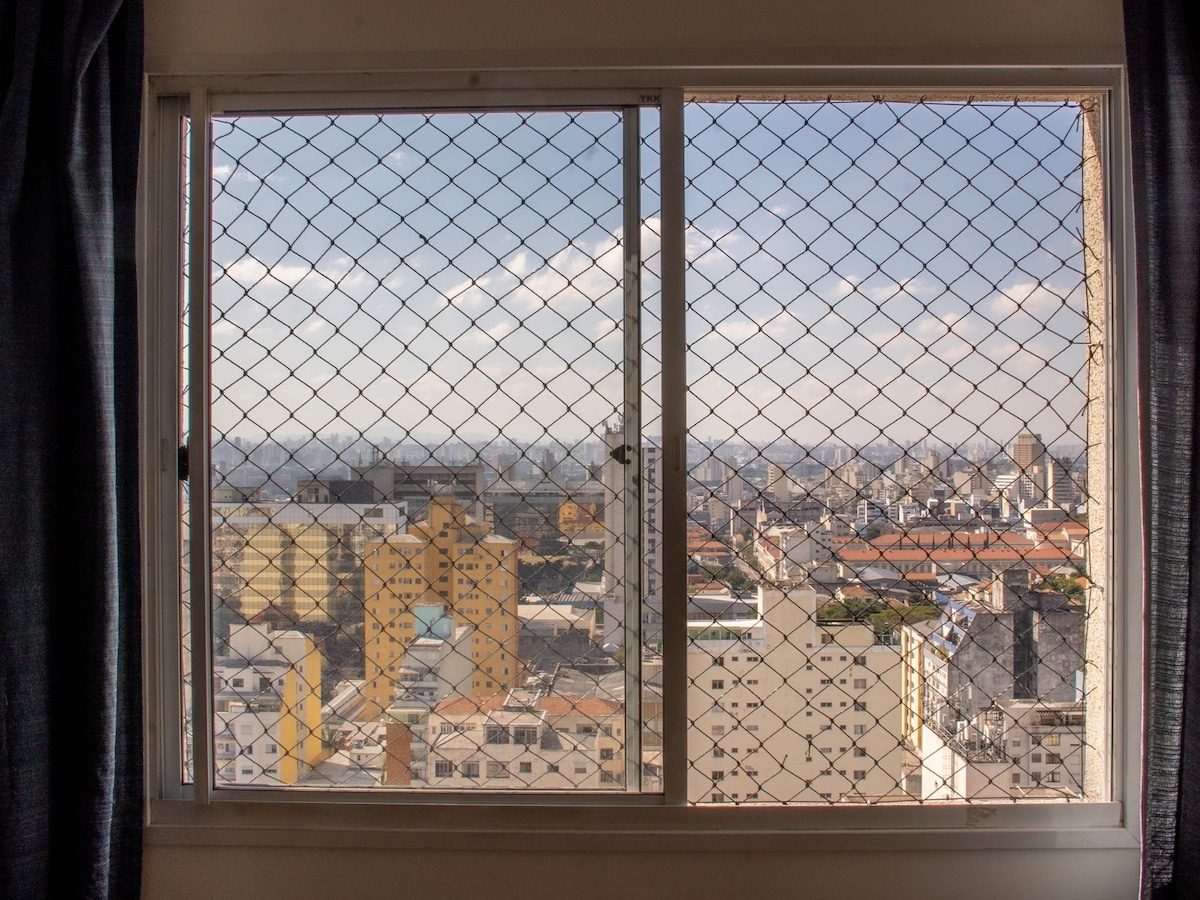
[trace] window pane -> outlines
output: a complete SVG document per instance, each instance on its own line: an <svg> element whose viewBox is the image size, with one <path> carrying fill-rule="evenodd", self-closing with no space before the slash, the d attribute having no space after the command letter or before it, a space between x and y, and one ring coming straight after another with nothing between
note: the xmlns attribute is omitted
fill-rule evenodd
<svg viewBox="0 0 1200 900"><path fill-rule="evenodd" d="M621 452L631 431L626 378L658 384L652 361L642 374L625 366L625 174L622 114L611 111L232 118L214 121L212 372L213 466L214 738L219 785L536 790L658 790L655 766L626 762L630 726L641 729L641 697L627 703L626 668L642 656L625 651L625 505L640 493L653 505L655 450ZM643 422L657 414L654 402L643 402Z"/></svg>
<svg viewBox="0 0 1200 900"><path fill-rule="evenodd" d="M1102 398L1089 395L1089 368L1100 360L1095 319L1084 240L1084 114L1079 103L783 102L689 103L686 112L690 478L689 795L693 802L736 803L732 782L761 802L816 803L1080 798L1083 784L1086 631L1104 626L1091 611L1090 547L1105 518L1088 491L1089 452L1103 444ZM1032 740L1060 740L1054 779L1029 754ZM742 752L741 772L729 765L734 747Z"/></svg>

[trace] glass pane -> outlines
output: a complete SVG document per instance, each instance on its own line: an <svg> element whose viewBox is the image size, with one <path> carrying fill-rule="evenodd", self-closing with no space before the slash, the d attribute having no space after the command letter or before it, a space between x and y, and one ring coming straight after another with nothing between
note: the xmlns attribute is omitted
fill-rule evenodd
<svg viewBox="0 0 1200 900"><path fill-rule="evenodd" d="M1089 494L1087 474L1102 402L1088 391L1101 323L1090 318L1085 269L1082 109L1074 102L746 102L687 106L688 330L691 603L689 609L690 801L697 803L861 803L1080 798L1083 784L1086 632L1103 625L1090 610L1089 547L1105 516Z"/></svg>
<svg viewBox="0 0 1200 900"><path fill-rule="evenodd" d="M217 784L451 790L626 790L628 721L640 728L640 708L627 709L624 640L622 511L629 495L625 470L610 452L624 442L623 117L614 111L232 118L214 121L212 374L213 468L214 735Z"/></svg>

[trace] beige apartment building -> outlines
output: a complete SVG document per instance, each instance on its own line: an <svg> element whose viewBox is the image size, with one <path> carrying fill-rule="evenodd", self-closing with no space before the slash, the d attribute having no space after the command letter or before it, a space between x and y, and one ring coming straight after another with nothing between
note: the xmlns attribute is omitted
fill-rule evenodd
<svg viewBox="0 0 1200 900"><path fill-rule="evenodd" d="M849 802L898 796L901 773L900 712L900 658L896 647L878 642L873 628L865 624L819 623L816 592L805 583L793 582L759 589L759 619L705 633L736 632L733 637L713 640L700 634L688 643L690 754L689 801L697 803Z"/></svg>
<svg viewBox="0 0 1200 900"><path fill-rule="evenodd" d="M518 613L517 542L492 534L489 526L469 517L462 502L447 496L435 496L429 506L427 520L409 525L406 533L367 543L365 550L365 721L377 718L391 703L406 650L411 641L427 636L433 622L448 617L450 627L470 626L469 640L459 641L460 652L470 654L470 681L456 686L458 693L479 699L502 693L520 683L524 673L518 653Z"/></svg>
<svg viewBox="0 0 1200 900"><path fill-rule="evenodd" d="M328 622L339 594L354 595L360 590L358 579L365 545L399 532L408 520L403 504L297 503L299 502L213 504L213 586L217 597L236 602L240 616L250 620L272 609L288 621L307 624Z"/></svg>

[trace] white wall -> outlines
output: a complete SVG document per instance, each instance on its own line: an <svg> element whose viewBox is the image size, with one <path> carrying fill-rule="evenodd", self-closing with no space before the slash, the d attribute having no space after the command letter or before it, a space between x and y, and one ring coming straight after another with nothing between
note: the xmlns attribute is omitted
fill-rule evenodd
<svg viewBox="0 0 1200 900"><path fill-rule="evenodd" d="M376 70L695 65L1106 65L1123 59L1120 0L778 0L743 0L737 4L705 0L487 0L147 0L147 71L152 74L366 71ZM792 851L755 850L753 838L733 840L726 852L546 851L531 845L522 850L332 849L285 845L292 837L270 832L258 846L218 846L221 836L175 838L150 826L145 861L146 898L312 898L432 896L440 900L526 897L546 891L576 900L763 897L912 898L1129 898L1136 896L1138 853L1133 849L1011 850L806 850L802 839ZM463 72L463 83L487 86L489 80Z"/></svg>

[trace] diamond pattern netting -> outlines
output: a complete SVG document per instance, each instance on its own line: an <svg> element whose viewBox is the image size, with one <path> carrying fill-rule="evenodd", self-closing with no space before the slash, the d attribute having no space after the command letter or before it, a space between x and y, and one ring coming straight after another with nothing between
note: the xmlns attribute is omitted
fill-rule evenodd
<svg viewBox="0 0 1200 900"><path fill-rule="evenodd" d="M213 445L214 737L218 784L464 789L596 790L659 787L662 761L659 360L663 336L658 308L658 136L655 113L642 111L642 420L642 478L641 647L625 644L624 470L612 453L624 444L622 116L595 112L239 117L214 122L212 395ZM1083 263L1081 111L1078 103L872 103L689 102L686 119L688 306L689 800L698 803L822 803L1079 797L1082 783L1084 634L1089 624L1088 368L1092 360ZM626 703L633 652L642 667L637 704Z"/></svg>
<svg viewBox="0 0 1200 900"><path fill-rule="evenodd" d="M1078 103L774 102L694 102L687 107L689 402L692 571L713 593L692 601L689 795L693 802L876 802L1080 797L1085 739L1083 724L1089 499L1086 485L1089 334L1084 268L1081 109Z"/></svg>
<svg viewBox="0 0 1200 900"><path fill-rule="evenodd" d="M621 651L624 569L620 539L625 475L609 452L623 442L623 175L621 114L598 111L364 116L237 117L214 122L212 394L214 487L215 748L218 784L464 788L612 789L626 786L626 703ZM651 362L644 366L648 398L657 380ZM653 172L654 139L648 134L644 157ZM655 335L651 313L642 333Z"/></svg>

